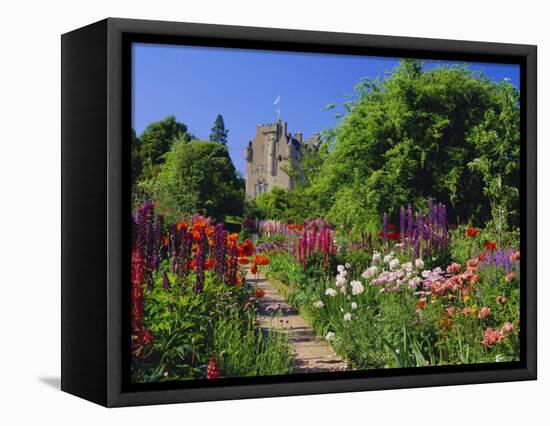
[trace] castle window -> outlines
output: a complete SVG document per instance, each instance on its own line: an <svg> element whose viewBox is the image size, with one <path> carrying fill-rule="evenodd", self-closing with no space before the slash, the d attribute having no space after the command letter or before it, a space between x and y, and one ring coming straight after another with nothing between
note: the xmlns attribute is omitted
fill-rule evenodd
<svg viewBox="0 0 550 426"><path fill-rule="evenodd" d="M266 183L256 183L258 184L254 184L254 197L256 197L260 194L266 192L268 192L268 184Z"/></svg>

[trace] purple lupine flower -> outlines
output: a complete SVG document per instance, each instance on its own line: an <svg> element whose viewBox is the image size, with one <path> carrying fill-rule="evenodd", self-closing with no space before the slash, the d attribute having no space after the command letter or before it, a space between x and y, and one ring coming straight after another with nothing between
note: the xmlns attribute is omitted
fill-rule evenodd
<svg viewBox="0 0 550 426"><path fill-rule="evenodd" d="M438 215L438 226L443 230L445 230L447 225L446 221L446 208L445 204L441 203L439 204Z"/></svg>
<svg viewBox="0 0 550 426"><path fill-rule="evenodd" d="M428 226L429 227L434 223L432 219L433 219L433 215L432 217L433 211L433 201L431 197L428 197L428 214L426 218L426 223Z"/></svg>
<svg viewBox="0 0 550 426"><path fill-rule="evenodd" d="M160 259L160 248L161 246L163 222L164 218L162 214L157 215L156 223L154 228L154 232L153 245L151 253L150 265L151 269L157 269L159 265Z"/></svg>
<svg viewBox="0 0 550 426"><path fill-rule="evenodd" d="M400 209L400 228L401 238L404 239L405 237L406 230L405 229L405 209L406 208L402 207Z"/></svg>
<svg viewBox="0 0 550 426"><path fill-rule="evenodd" d="M206 249L206 237L205 233L204 228L201 227L199 231L200 234L199 247L195 260L196 264L196 280L194 288L195 293L200 293L204 287L205 273Z"/></svg>
<svg viewBox="0 0 550 426"><path fill-rule="evenodd" d="M226 273L226 282L234 287L237 283L238 263L238 252L237 247L233 245L230 249L229 264Z"/></svg>
<svg viewBox="0 0 550 426"><path fill-rule="evenodd" d="M170 284L166 270L165 272L164 270L163 275L162 284L163 288L165 291L169 291L170 289Z"/></svg>
<svg viewBox="0 0 550 426"><path fill-rule="evenodd" d="M189 263L191 259L192 241L192 237L191 232L185 229L181 229L179 232L179 238L178 261L178 271L181 276L186 276L189 271Z"/></svg>
<svg viewBox="0 0 550 426"><path fill-rule="evenodd" d="M419 258L420 250L420 238L416 238L414 239L413 250L413 257L414 259L418 259Z"/></svg>
<svg viewBox="0 0 550 426"><path fill-rule="evenodd" d="M413 236L413 215L412 208L411 204L408 204L407 214L408 216L407 233L409 238L412 238Z"/></svg>

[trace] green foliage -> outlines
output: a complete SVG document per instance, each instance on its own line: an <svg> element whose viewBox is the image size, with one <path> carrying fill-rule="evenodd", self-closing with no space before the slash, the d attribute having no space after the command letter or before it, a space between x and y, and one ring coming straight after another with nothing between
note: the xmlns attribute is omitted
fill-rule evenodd
<svg viewBox="0 0 550 426"><path fill-rule="evenodd" d="M229 130L225 128L223 117L221 114L218 114L216 118L215 123L211 131L210 137L210 141L220 143L218 144L227 145L227 137Z"/></svg>
<svg viewBox="0 0 550 426"><path fill-rule="evenodd" d="M272 332L264 338L262 331L255 324L255 318L252 308L243 309L250 296L250 289L245 286L229 288L216 281L214 274L207 272L204 290L197 295L193 290L194 275L184 278L169 273L170 289L165 289L162 285L162 270L168 269L168 264L164 263L154 276L153 284L146 293L144 304L144 326L151 330L156 339L143 357L134 357L132 361L133 382L161 381L206 378L206 366L211 356L215 357L222 376L226 377L277 374L286 374L290 372L291 362L290 347L286 336Z"/></svg>
<svg viewBox="0 0 550 426"><path fill-rule="evenodd" d="M325 132L320 152L312 161L315 166L306 167L304 183L297 191L313 213L326 217L345 231L373 230L379 227L379 219L385 210L395 219L400 207L409 203L421 205L430 197L448 205L450 219L455 223L471 217L478 227L491 220L501 228L517 226L519 167L519 92L508 83L495 83L465 67L439 67L424 71L420 62L405 59L386 79L362 80L356 87L354 96L343 105L347 112L336 127Z"/></svg>
<svg viewBox="0 0 550 426"><path fill-rule="evenodd" d="M132 147L133 152L132 158L136 157L136 165L139 164L139 169L133 170L135 176L143 176L143 178L149 178L155 176L163 162L163 155L169 151L172 145L175 140L183 140L188 142L193 138L187 131L187 127L184 123L177 122L175 116L171 115L162 120L149 124L139 138L139 143Z"/></svg>
<svg viewBox="0 0 550 426"><path fill-rule="evenodd" d="M186 215L197 213L223 221L226 215L241 215L244 196L244 188L241 180L237 178L234 167L226 147L217 143L196 140L188 142L184 139L179 139L173 145L171 149L165 156L165 161L156 177L141 183L140 187L154 199L158 201L160 208L171 217L177 218Z"/></svg>

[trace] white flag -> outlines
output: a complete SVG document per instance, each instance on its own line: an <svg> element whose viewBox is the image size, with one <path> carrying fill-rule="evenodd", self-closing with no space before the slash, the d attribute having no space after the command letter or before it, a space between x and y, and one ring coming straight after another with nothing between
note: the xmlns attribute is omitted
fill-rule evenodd
<svg viewBox="0 0 550 426"><path fill-rule="evenodd" d="M276 105L280 103L280 95L278 95L274 102L275 106Z"/></svg>

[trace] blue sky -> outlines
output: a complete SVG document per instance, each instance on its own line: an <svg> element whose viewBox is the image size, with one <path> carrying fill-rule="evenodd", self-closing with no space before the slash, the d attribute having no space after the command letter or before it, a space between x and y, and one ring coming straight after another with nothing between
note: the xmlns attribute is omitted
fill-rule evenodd
<svg viewBox="0 0 550 426"><path fill-rule="evenodd" d="M324 107L331 103L341 104L353 91L353 87L361 78L383 76L399 63L400 59L344 55L303 53L149 44L133 44L133 104L132 125L139 136L148 124L172 114L176 116L177 120L186 124L191 132L200 139L208 140L215 119L218 113L223 115L228 134L228 148L235 167L244 174L245 165L243 150L248 141L254 137L256 124L276 121L276 107L273 102L280 94L281 102L281 119L287 120L290 132L302 132L306 138L336 123L334 110L323 111ZM519 65L470 63L470 68L483 71L488 77L497 81L508 78L519 88ZM443 64L427 61L425 67L441 66Z"/></svg>

